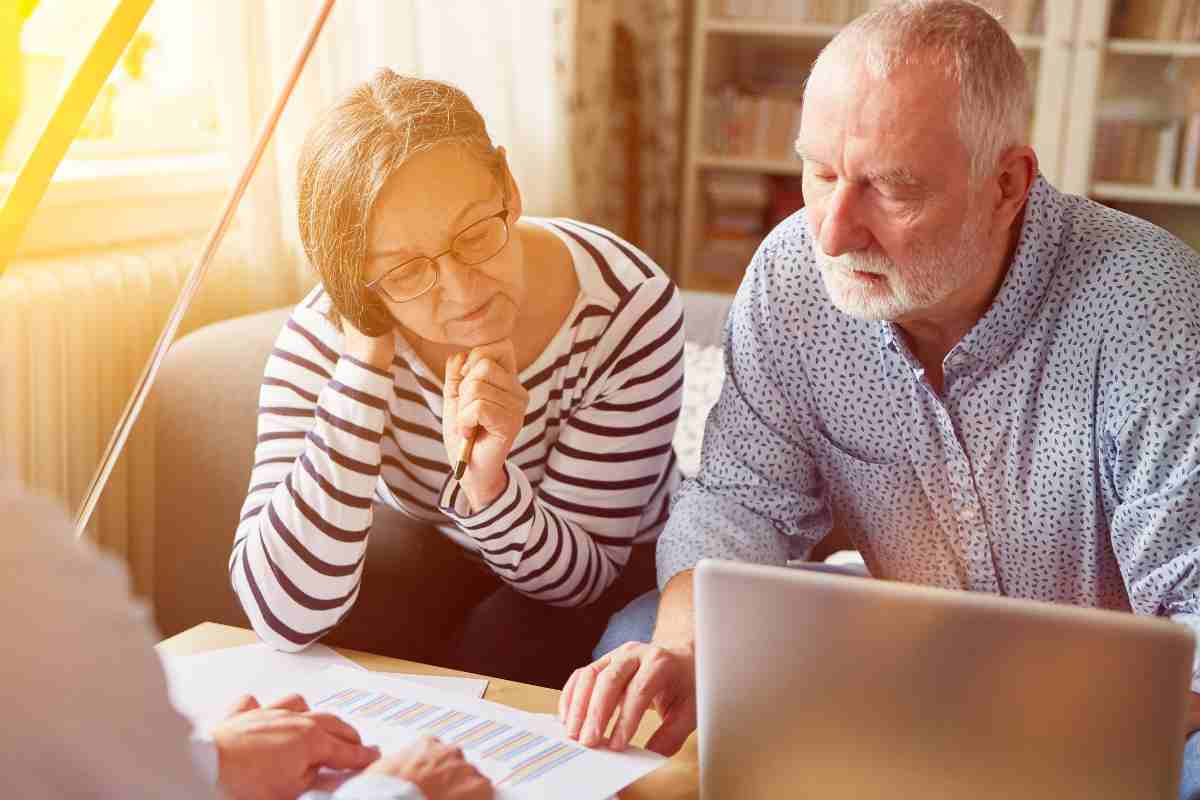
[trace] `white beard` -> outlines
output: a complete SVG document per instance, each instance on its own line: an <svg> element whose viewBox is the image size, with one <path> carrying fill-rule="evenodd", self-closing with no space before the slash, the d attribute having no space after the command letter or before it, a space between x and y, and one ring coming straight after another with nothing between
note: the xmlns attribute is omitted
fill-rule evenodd
<svg viewBox="0 0 1200 800"><path fill-rule="evenodd" d="M855 252L831 257L822 250L817 238L813 236L814 253L827 291L834 306L844 313L860 319L894 321L934 306L971 281L983 267L984 259L979 256L977 235L982 226L973 218L964 223L957 238L942 249L922 248L910 266L902 268L886 257L878 253ZM854 271L872 273L883 278L863 279L854 275Z"/></svg>

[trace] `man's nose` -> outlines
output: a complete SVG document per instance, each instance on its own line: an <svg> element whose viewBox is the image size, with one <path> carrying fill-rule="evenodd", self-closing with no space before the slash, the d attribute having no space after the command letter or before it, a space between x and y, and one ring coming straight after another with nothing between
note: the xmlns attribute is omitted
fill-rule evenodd
<svg viewBox="0 0 1200 800"><path fill-rule="evenodd" d="M867 248L870 242L870 233L860 220L859 195L861 188L844 183L838 185L825 199L825 207L818 238L824 254L835 257L848 252L854 252Z"/></svg>

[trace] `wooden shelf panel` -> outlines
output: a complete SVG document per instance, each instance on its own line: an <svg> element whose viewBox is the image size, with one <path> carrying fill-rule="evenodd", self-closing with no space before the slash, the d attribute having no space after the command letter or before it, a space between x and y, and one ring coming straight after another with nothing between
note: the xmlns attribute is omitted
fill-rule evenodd
<svg viewBox="0 0 1200 800"><path fill-rule="evenodd" d="M717 33L816 40L830 40L843 28L845 24L781 21L768 19L709 17L703 23L704 30L709 33ZM1044 43L1044 37L1028 34L1013 34L1012 37L1019 48L1027 50L1041 49Z"/></svg>
<svg viewBox="0 0 1200 800"><path fill-rule="evenodd" d="M1200 57L1200 42L1187 42L1129 39L1112 39L1107 42L1106 47L1107 52L1114 54L1133 55L1144 55L1174 57Z"/></svg>
<svg viewBox="0 0 1200 800"><path fill-rule="evenodd" d="M715 17L706 19L703 27L707 32L808 39L816 40L831 39L844 25L832 24L778 21L767 19L739 19Z"/></svg>
<svg viewBox="0 0 1200 800"><path fill-rule="evenodd" d="M1019 49L1026 50L1041 50L1045 43L1045 37L1038 35L1018 33L1016 34L1010 34L1014 42Z"/></svg>
<svg viewBox="0 0 1200 800"><path fill-rule="evenodd" d="M1105 200L1118 200L1179 205L1200 205L1200 190L1184 190L1176 188L1164 188L1146 185L1104 182L1098 182L1092 185L1090 193L1092 197Z"/></svg>
<svg viewBox="0 0 1200 800"><path fill-rule="evenodd" d="M802 163L798 159L788 161L758 158L745 158L714 155L702 155L697 160L697 166L701 168L753 172L760 172L783 175L800 175L802 171Z"/></svg>

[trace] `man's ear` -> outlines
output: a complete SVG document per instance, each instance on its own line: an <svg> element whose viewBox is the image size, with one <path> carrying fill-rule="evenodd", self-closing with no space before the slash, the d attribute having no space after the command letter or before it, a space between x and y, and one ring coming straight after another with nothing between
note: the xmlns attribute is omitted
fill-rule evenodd
<svg viewBox="0 0 1200 800"><path fill-rule="evenodd" d="M503 147L498 147L497 150L501 160L502 177L506 198L506 205L509 212L507 217L509 224L513 224L522 216L523 210L522 197L519 189L508 165L506 152Z"/></svg>
<svg viewBox="0 0 1200 800"><path fill-rule="evenodd" d="M1038 159L1035 151L1030 146L1013 146L1002 152L997 173L997 178L999 191L994 212L996 221L1003 227L1007 228L1019 217L1038 174Z"/></svg>

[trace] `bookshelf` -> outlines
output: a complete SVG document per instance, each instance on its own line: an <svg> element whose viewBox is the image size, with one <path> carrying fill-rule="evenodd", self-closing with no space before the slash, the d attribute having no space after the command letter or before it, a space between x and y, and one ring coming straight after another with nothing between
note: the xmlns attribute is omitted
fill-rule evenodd
<svg viewBox="0 0 1200 800"><path fill-rule="evenodd" d="M767 222L757 234L742 229L733 234L744 240L740 248L726 238L727 231L715 230L711 187L723 181L738 183L754 176L769 177L773 194L782 185L795 196L802 167L790 149L795 129L791 129L786 148L780 146L776 134L772 148L729 146L724 153L711 142L713 98L729 88L762 84L761 65L776 62L790 73L791 87L774 86L764 92L747 91L746 96L789 95L797 99L805 77L816 56L849 19L879 0L812 0L782 4L790 9L788 18L768 13L775 0L695 0L693 12L681 203L679 262L674 276L681 286L691 289L727 292L736 290L750 254L781 208L772 193L765 217ZM1014 40L1025 55L1036 87L1036 107L1032 136L1042 156L1044 173L1057 176L1060 166L1060 137L1061 109L1068 103L1066 74L1070 71L1071 32L1075 23L1074 0L984 0L1005 7L1017 18ZM815 20L797 19L797 6L821 9ZM740 93L728 99L727 107L736 109L743 100ZM778 109L773 108L750 112L765 120ZM715 255L721 251L728 253L724 260Z"/></svg>
<svg viewBox="0 0 1200 800"><path fill-rule="evenodd" d="M1200 14L1200 4L1193 0L1076 0L1079 6L1072 82L1075 88L1068 122L1064 127L1064 140L1073 143L1065 163L1061 189L1084 195L1155 222L1200 250L1200 173L1200 47L1200 16L1194 16L1190 24L1180 23L1185 14ZM1113 141L1112 131L1128 135L1129 125L1146 131L1135 142L1136 155L1125 158L1128 141ZM1190 161L1187 155L1189 132L1193 141Z"/></svg>
<svg viewBox="0 0 1200 800"><path fill-rule="evenodd" d="M1200 250L1200 177L1182 182L1188 117L1177 103L1165 102L1169 74L1180 73L1179 86L1196 86L1193 108L1200 142L1200 0L1039 0L1038 21L1012 34L1027 60L1035 92L1031 138L1045 176L1061 190L1093 198L1156 222ZM845 24L824 20L809 22L726 12L730 5L765 0L695 0L682 185L678 282L685 288L732 292L738 286L745 263L712 270L711 205L706 191L715 176L773 176L773 181L799 180L800 163L790 155L765 157L760 153L717 153L706 142L705 101L718 87L746 80L747 68L766 57L786 59L801 84L818 52ZM1141 148L1167 146L1149 133L1137 141L1137 155L1117 169L1103 157L1111 152L1113 116L1129 115L1152 130L1176 117L1180 123L1177 163L1151 158ZM1194 12L1194 23L1174 24Z"/></svg>

